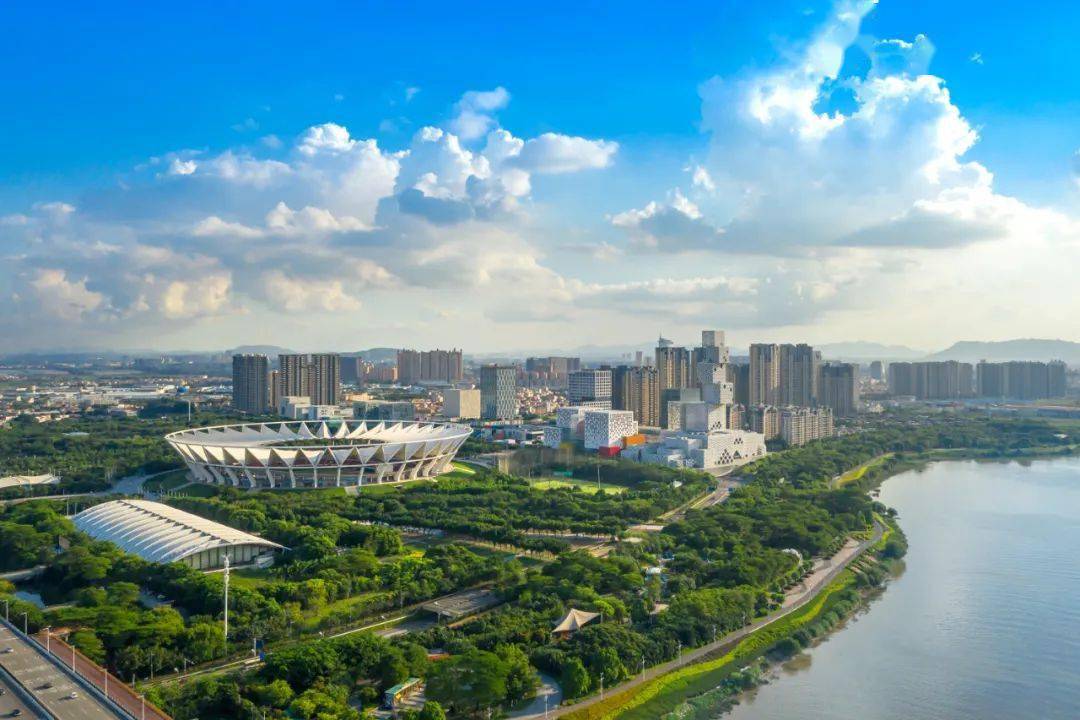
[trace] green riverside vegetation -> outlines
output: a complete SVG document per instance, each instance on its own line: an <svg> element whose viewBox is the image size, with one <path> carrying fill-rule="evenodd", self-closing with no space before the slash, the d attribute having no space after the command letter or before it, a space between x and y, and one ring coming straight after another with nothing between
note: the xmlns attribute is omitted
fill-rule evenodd
<svg viewBox="0 0 1080 720"><path fill-rule="evenodd" d="M528 701L536 693L540 672L560 682L566 702L597 695L603 677L605 700L569 713L572 718L657 718L697 696L700 707L712 707L753 679L738 669L765 655L791 653L831 627L858 603L861 589L882 583L890 560L903 554L903 536L868 491L875 483L942 450L995 458L1068 451L1080 441L1080 433L1048 423L946 414L885 416L848 435L776 453L736 471L741 484L722 505L682 511L712 486L703 474L578 456L530 469L536 477L567 470L581 482L599 477L622 492L530 487L528 479L490 470L460 471L442 479L350 495L339 490L247 492L212 487L165 500L190 512L265 536L290 548L272 569L237 571L230 589L230 644L221 635L222 575L200 573L181 565L153 565L78 533L63 515L63 502L35 501L0 509L0 540L5 570L45 565L44 575L25 589L41 593L46 609L13 599L11 613L28 612L30 626L70 627L72 643L126 678L158 676L146 693L179 720L248 717L352 720L372 713L384 690L412 676L426 679L429 704L414 716L486 717ZM851 537L868 538L876 520L888 528L876 546L803 607L702 661L633 687L619 685L642 670L731 632L780 608L786 590L802 580L815 558L831 555ZM479 586L497 593L499 606L453 625L434 625L413 617L408 632L388 639L365 631L330 637L334 632L391 621L432 597ZM254 638L263 644L267 661L246 672L220 669L180 682L159 678L188 662L211 668L248 652ZM555 638L550 631L570 607L602 615L568 638ZM659 516L674 516L659 532L637 532L635 524L663 522ZM598 548L574 550L569 541L575 534ZM65 537L71 548L57 554L56 538ZM0 595L11 600L14 588L5 584Z"/></svg>

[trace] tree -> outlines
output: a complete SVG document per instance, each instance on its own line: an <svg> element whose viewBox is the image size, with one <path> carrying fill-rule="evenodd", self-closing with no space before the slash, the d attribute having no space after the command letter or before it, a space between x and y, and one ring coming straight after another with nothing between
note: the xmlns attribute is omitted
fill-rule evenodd
<svg viewBox="0 0 1080 720"><path fill-rule="evenodd" d="M100 664L105 661L106 654L104 645L100 639L96 636L92 630L86 629L82 629L71 634L68 639L68 642L93 661Z"/></svg>
<svg viewBox="0 0 1080 720"><path fill-rule="evenodd" d="M534 697L539 684L539 679L536 672L530 664L527 656L517 645L507 644L502 644L495 647L495 652L506 665L508 669L506 683L506 697L508 702L515 703L524 699Z"/></svg>
<svg viewBox="0 0 1080 720"><path fill-rule="evenodd" d="M561 681L562 690L566 697L571 699L581 697L587 694L591 687L591 679L580 659L576 657L572 657L565 663L562 674Z"/></svg>
<svg viewBox="0 0 1080 720"><path fill-rule="evenodd" d="M446 720L446 715L441 705L437 701L431 700L427 700L423 706L419 714L418 720Z"/></svg>
<svg viewBox="0 0 1080 720"><path fill-rule="evenodd" d="M506 699L508 666L495 653L473 650L435 664L427 682L426 693L428 697L459 712L470 712L474 715L479 715L485 710L499 705Z"/></svg>
<svg viewBox="0 0 1080 720"><path fill-rule="evenodd" d="M340 658L335 650L327 642L314 642L277 650L269 655L266 660L266 673L271 678L287 680L293 688L309 688L319 680L327 680L338 674L342 669Z"/></svg>

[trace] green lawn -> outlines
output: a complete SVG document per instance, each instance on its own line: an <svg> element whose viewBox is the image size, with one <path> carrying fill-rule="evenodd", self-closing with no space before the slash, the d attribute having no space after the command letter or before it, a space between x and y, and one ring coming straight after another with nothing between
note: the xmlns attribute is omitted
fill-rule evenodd
<svg viewBox="0 0 1080 720"><path fill-rule="evenodd" d="M271 582L271 578L269 574L266 570L251 569L243 569L230 572L230 583L235 586L250 589L257 589Z"/></svg>
<svg viewBox="0 0 1080 720"><path fill-rule="evenodd" d="M564 488L575 488L589 494L595 494L599 489L616 494L626 493L627 487L603 482L598 485L596 481L574 478L556 477L542 477L529 480L530 485L536 489L545 490Z"/></svg>
<svg viewBox="0 0 1080 720"><path fill-rule="evenodd" d="M851 470L844 473L838 477L835 483L835 487L842 487L848 484L862 479L868 471L883 464L888 459L892 457L893 453L886 453L871 460Z"/></svg>
<svg viewBox="0 0 1080 720"><path fill-rule="evenodd" d="M392 594L385 591L372 591L329 603L318 611L311 613L305 612L302 628L305 632L309 632L319 629L322 623L331 617L356 620L366 614L366 608L372 605L377 601Z"/></svg>

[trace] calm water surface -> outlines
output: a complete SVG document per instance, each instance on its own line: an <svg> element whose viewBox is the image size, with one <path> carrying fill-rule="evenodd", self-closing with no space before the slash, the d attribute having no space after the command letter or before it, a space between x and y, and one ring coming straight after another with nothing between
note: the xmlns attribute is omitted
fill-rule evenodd
<svg viewBox="0 0 1080 720"><path fill-rule="evenodd" d="M735 720L990 720L1080 718L1080 457L1036 462L1030 465L964 462L938 463L925 470L898 475L884 484L880 499L898 510L910 545L904 573L859 618L814 649L724 717Z"/></svg>

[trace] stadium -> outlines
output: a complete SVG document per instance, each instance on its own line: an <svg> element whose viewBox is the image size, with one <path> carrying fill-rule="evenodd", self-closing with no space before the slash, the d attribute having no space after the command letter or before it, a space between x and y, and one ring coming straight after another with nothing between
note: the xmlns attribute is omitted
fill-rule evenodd
<svg viewBox="0 0 1080 720"><path fill-rule="evenodd" d="M351 487L382 483L394 483L433 477L447 471L455 454L471 433L471 427L449 423L346 420L274 422L217 426L179 431L166 435L166 440L182 457L197 481L253 489Z"/></svg>

